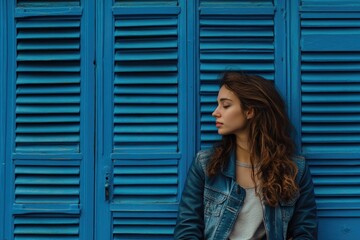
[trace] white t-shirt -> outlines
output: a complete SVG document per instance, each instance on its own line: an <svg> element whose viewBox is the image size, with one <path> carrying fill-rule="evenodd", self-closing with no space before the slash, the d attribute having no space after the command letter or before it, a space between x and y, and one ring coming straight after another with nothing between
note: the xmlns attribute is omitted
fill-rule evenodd
<svg viewBox="0 0 360 240"><path fill-rule="evenodd" d="M264 237L266 233L265 228L263 221L263 211L260 198L255 194L255 188L245 188L246 193L243 205L241 209L229 238L231 240L247 240L260 239Z"/></svg>

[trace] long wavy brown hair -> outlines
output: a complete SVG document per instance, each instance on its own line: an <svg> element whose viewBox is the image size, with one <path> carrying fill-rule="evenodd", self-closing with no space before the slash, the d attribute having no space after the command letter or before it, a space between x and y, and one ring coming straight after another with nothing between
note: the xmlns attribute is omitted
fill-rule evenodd
<svg viewBox="0 0 360 240"><path fill-rule="evenodd" d="M252 75L236 72L225 72L220 82L220 86L224 86L236 94L240 101L241 106L245 111L253 107L254 113L254 117L249 120L249 134L250 158L252 165L252 178L255 179L254 163L254 159L259 159L259 164L257 170L256 176L258 180L255 187L258 192L260 192L263 199L268 205L275 206L281 201L287 202L291 200L299 189L295 180L298 171L297 166L292 159L295 151L295 145L291 136L293 129L286 113L286 108L284 102L272 82L256 75ZM207 168L207 172L210 177L215 175L220 169L224 167L230 157L230 155L236 148L236 139L234 135L223 135L222 140L214 146L214 152Z"/></svg>

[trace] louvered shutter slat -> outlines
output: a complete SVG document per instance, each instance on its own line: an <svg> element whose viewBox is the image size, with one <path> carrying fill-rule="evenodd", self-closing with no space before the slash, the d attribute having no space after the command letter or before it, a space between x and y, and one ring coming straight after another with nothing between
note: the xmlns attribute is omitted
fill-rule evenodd
<svg viewBox="0 0 360 240"><path fill-rule="evenodd" d="M27 142L38 143L63 143L67 142L71 143L75 141L79 141L79 137L77 136L71 136L62 134L58 134L55 136L47 135L40 135L40 132L38 136L20 136L16 137L16 142L19 143ZM31 133L34 131L30 131Z"/></svg>
<svg viewBox="0 0 360 240"><path fill-rule="evenodd" d="M173 184L177 184L178 178L174 175L170 175L170 173L164 173L167 175L164 175L160 178L150 178L145 175L146 174L142 175L119 176L115 179L114 180L114 184L116 185L120 184L135 185L140 185L138 184L145 185L160 185Z"/></svg>
<svg viewBox="0 0 360 240"><path fill-rule="evenodd" d="M162 133L177 133L177 128L174 126L162 126L162 128L154 128L150 126L146 126L141 128L141 129L137 126L127 126L125 127L116 127L114 131L114 132L119 133L149 133L153 132Z"/></svg>
<svg viewBox="0 0 360 240"><path fill-rule="evenodd" d="M357 72L348 72L345 74L342 72L339 73L335 72L329 73L325 72L321 73L314 72L316 73L311 73L304 72L302 75L302 82L306 82L310 83L314 82L315 83L322 83L326 82L333 83L342 83L355 82L359 82L360 74Z"/></svg>
<svg viewBox="0 0 360 240"><path fill-rule="evenodd" d="M123 32L124 31L115 32L115 37L130 37L135 36L144 37L156 35L159 36L176 36L177 34L177 32L175 28L164 29L164 27L157 29L154 27L153 27L149 30L142 30L140 33L138 30L134 29L133 31Z"/></svg>
<svg viewBox="0 0 360 240"><path fill-rule="evenodd" d="M136 189L133 187L121 187L114 189L114 194L119 195L124 195L124 196L128 195L139 196L149 195L153 196L155 192L157 196L158 195L175 195L177 192L177 190L170 186L170 187L161 186L157 187L152 186L146 187L147 186L143 186L141 187L137 187Z"/></svg>
<svg viewBox="0 0 360 240"><path fill-rule="evenodd" d="M235 0L222 0L221 3L222 6L225 6L230 5L238 7L241 6L252 6L253 3L254 5L254 1L246 0L239 1ZM200 6L213 6L218 7L219 5L219 1L217 0L200 0ZM256 2L256 6L272 6L273 2L273 0L257 0Z"/></svg>
<svg viewBox="0 0 360 240"><path fill-rule="evenodd" d="M336 114L343 113L347 113L351 114L360 112L360 104L352 104L350 103L346 105L337 103L333 103L332 105L327 105L327 106L315 104L303 105L302 108L302 112L304 113L304 117L306 117L308 112L309 113L331 113Z"/></svg>
<svg viewBox="0 0 360 240"><path fill-rule="evenodd" d="M80 60L80 55L76 52L65 52L61 53L42 54L36 53L26 53L18 54L17 59L19 61L57 61L76 60Z"/></svg>
<svg viewBox="0 0 360 240"><path fill-rule="evenodd" d="M62 74L62 76L51 76L51 80L49 77L45 76L36 76L34 72L33 76L32 73L28 73L24 74L19 73L18 75L17 82L18 85L31 84L33 84L35 89L36 88L41 85L46 88L45 84L48 84L49 89L48 93L52 93L55 84L75 84L80 82L80 78L79 76L75 76L70 73L71 74ZM28 91L22 88L18 88L16 91L20 93ZM79 89L78 93L80 91L80 87L76 86ZM61 88L63 87L58 85L55 87L59 86L61 90ZM29 87L32 88L32 86Z"/></svg>
<svg viewBox="0 0 360 240"><path fill-rule="evenodd" d="M135 231L137 234L142 234L146 236L153 235L158 236L165 235L169 235L173 233L169 227L165 227L152 225L153 226L148 226L144 224L145 225L141 225L141 230L139 230L139 226L134 226L134 227L127 225L123 228L118 230L119 229L114 229L114 233L117 234L134 234Z"/></svg>
<svg viewBox="0 0 360 240"><path fill-rule="evenodd" d="M49 104L68 103L80 103L80 97L78 96L73 96L70 94L66 94L68 95L60 96L40 96L42 95L34 96L26 96L18 97L16 101L16 103L21 104L38 104L40 103L45 104Z"/></svg>
<svg viewBox="0 0 360 240"><path fill-rule="evenodd" d="M134 96L128 96L124 97L118 96L120 97L116 98L115 103L126 103L133 104L137 103L142 104L163 104L167 103L172 104L177 103L177 97L175 96L164 97L158 96L152 96L144 97L138 96L140 97Z"/></svg>
<svg viewBox="0 0 360 240"><path fill-rule="evenodd" d="M115 107L114 113L117 114L137 114L141 115L138 113L145 114L177 114L178 110L172 106L158 106L160 107L145 105L141 105L139 104L135 106L129 106ZM116 119L115 122L117 122Z"/></svg>
<svg viewBox="0 0 360 240"><path fill-rule="evenodd" d="M58 187L57 189L45 187L37 186L36 189L29 189L25 187L17 187L16 192L17 195L30 195L35 196L33 195L38 195L42 196L46 194L47 195L58 195L60 194L64 196L67 195L77 195L80 193L79 192L76 188L66 187L66 191L64 191L63 187Z"/></svg>
<svg viewBox="0 0 360 240"><path fill-rule="evenodd" d="M159 225L168 225L169 221L166 219L154 219L151 221L146 220L148 219L139 219L141 220L135 219L128 219L125 221L124 219L123 219L116 220L116 223L119 224L130 225L128 226L141 224L146 225L150 225L154 224Z"/></svg>
<svg viewBox="0 0 360 240"><path fill-rule="evenodd" d="M66 130L68 130L68 132L72 132L76 133L80 131L79 126L77 125L61 126L55 125L51 126L49 123L46 127L40 125L36 126L33 126L30 128L26 126L22 126L17 128L16 131L16 133L61 133Z"/></svg>
<svg viewBox="0 0 360 240"><path fill-rule="evenodd" d="M335 84L327 84L326 86L319 84L313 84L306 86L302 86L301 90L305 93L306 92L310 93L314 92L315 93L322 92L326 93L331 92L331 93L336 92L342 92L345 94L344 95L352 92L356 92L355 93L360 91L360 83L358 84L349 84L345 83L341 85Z"/></svg>
<svg viewBox="0 0 360 240"><path fill-rule="evenodd" d="M17 2L17 6L20 7L48 7L49 5L49 3L50 1L53 7L66 6L79 6L80 4L80 0L60 0L62 1L54 0L18 0Z"/></svg>
<svg viewBox="0 0 360 240"><path fill-rule="evenodd" d="M164 174L168 173L171 174L175 174L177 173L177 169L175 165L171 166L172 165L167 166L167 165L164 166L160 165L153 169L149 168L150 163L146 164L148 165L133 165L135 166L129 165L124 165L123 167L115 168L113 173L122 175L129 174L133 175L136 174L140 175L147 174L155 174L153 175L160 174Z"/></svg>
<svg viewBox="0 0 360 240"><path fill-rule="evenodd" d="M78 41L71 39L67 39L64 43L64 40L60 39L53 39L52 42L47 42L46 39L42 39L44 40L39 40L35 42L31 41L27 42L19 42L17 45L17 49L20 50L75 50L80 48L80 45Z"/></svg>
<svg viewBox="0 0 360 240"><path fill-rule="evenodd" d="M74 86L70 85L66 86L51 86L53 85L47 86L42 85L40 86L34 87L36 86L19 89L17 89L16 93L19 94L23 94L24 96L34 94L39 94L41 97L41 94L51 94L56 93L69 95L75 93L75 94L80 92L80 87L78 86Z"/></svg>
<svg viewBox="0 0 360 240"><path fill-rule="evenodd" d="M304 6L330 6L338 7L341 6L346 6L353 7L360 4L357 0L340 0L342 1L334 0L301 0L301 5Z"/></svg>
<svg viewBox="0 0 360 240"><path fill-rule="evenodd" d="M147 6L163 6L161 7L168 6L177 5L178 1L178 0L138 0L116 0L113 2L117 5L128 6L133 6L131 7L138 6L142 7Z"/></svg>
<svg viewBox="0 0 360 240"><path fill-rule="evenodd" d="M346 116L341 116L327 115L319 116L315 115L307 114L307 116L301 118L303 123L309 122L316 123L324 123L331 122L335 123L346 122L351 123L353 122L358 123L360 120L360 114L354 114Z"/></svg>
<svg viewBox="0 0 360 240"><path fill-rule="evenodd" d="M271 62L274 58L273 53L269 52L270 53L262 52L257 53L255 52L251 53L239 52L235 54L232 52L224 52L220 53L214 52L211 52L207 53L201 53L199 58L203 59L217 61L238 61L243 60L252 61L267 60Z"/></svg>
<svg viewBox="0 0 360 240"><path fill-rule="evenodd" d="M332 177L319 177L313 182L318 185L325 184L327 184L331 186L335 186L337 185L341 186L343 184L354 185L356 186L360 180L360 177L356 176L352 177L341 176L341 182L338 181ZM354 174L358 174L360 173L356 173ZM342 173L338 174L341 175L341 174Z"/></svg>
<svg viewBox="0 0 360 240"><path fill-rule="evenodd" d="M314 125L310 126L304 125L303 128L303 132L307 132L324 133L355 133L360 131L360 124L354 124L342 126L337 126L321 124L322 125Z"/></svg>
<svg viewBox="0 0 360 240"><path fill-rule="evenodd" d="M360 54L359 54L352 52L343 52L340 56L338 53L334 52L311 52L301 55L301 59L305 62L309 63L310 62L318 62L321 60L322 63L328 62L332 62L336 61L337 63L346 62L356 62L360 61Z"/></svg>
<svg viewBox="0 0 360 240"><path fill-rule="evenodd" d="M145 48L150 49L156 49L160 48L164 49L171 48L176 48L177 46L177 42L176 40L168 39L164 40L160 39L155 39L147 38L145 42L145 39L141 39L125 42L116 42L115 44L115 48L120 49L126 50L127 49L134 49L136 50ZM163 36L166 37L168 36Z"/></svg>
<svg viewBox="0 0 360 240"><path fill-rule="evenodd" d="M355 94L347 93L342 94L340 93L335 94L337 95L332 94L328 94L324 93L320 95L315 94L311 94L307 93L306 96L304 92L304 95L302 99L303 103L311 102L312 103L327 103L331 102L342 103L350 102L351 103L358 102L360 101L360 97L359 94L353 93Z"/></svg>
<svg viewBox="0 0 360 240"><path fill-rule="evenodd" d="M155 76L147 75L146 78L142 75L137 74L120 76L115 76L115 86L116 88L119 84L119 88L121 88L121 84L132 85L138 85L147 84L151 83L150 87L159 87L156 85L152 85L155 84L164 84L167 88L166 84L176 84L177 82L177 74L175 73L162 73L161 75Z"/></svg>
<svg viewBox="0 0 360 240"><path fill-rule="evenodd" d="M56 66L52 65L55 63L43 63L42 67L37 64L27 63L26 65L24 64L18 64L17 71L18 72L56 72L60 71L69 72L78 72L80 71L80 67L78 66L74 66L70 63L65 64L61 63L60 64L62 65Z"/></svg>
<svg viewBox="0 0 360 240"><path fill-rule="evenodd" d="M333 135L327 134L322 136L319 134L315 135L317 136L311 135L313 136L307 136L304 132L302 139L303 142L306 143L317 143L321 144L321 143L325 144L331 142L332 144L343 143L351 143L355 142L360 141L360 136L353 135L343 136L345 134L337 135ZM346 146L347 145L343 146L346 147Z"/></svg>
<svg viewBox="0 0 360 240"><path fill-rule="evenodd" d="M56 185L60 183L61 181L62 185L76 185L80 183L75 179L71 178L59 177L51 177L51 179L46 177L39 177L35 178L31 176L25 176L23 177L15 180L15 184L29 185L33 184L52 185Z"/></svg>
<svg viewBox="0 0 360 240"><path fill-rule="evenodd" d="M79 113L79 108L76 106L65 107L53 106L42 106L40 105L35 107L31 106L25 106L19 107L21 106L16 107L16 113L21 114L31 114L50 113L61 113L65 114L70 113ZM21 116L18 117L21 118Z"/></svg>
<svg viewBox="0 0 360 240"><path fill-rule="evenodd" d="M76 122L80 121L80 117L76 116L65 116L61 117L47 116L42 117L44 118L39 119L35 116L29 116L27 117L18 117L17 120L18 123L43 123L62 122Z"/></svg>
<svg viewBox="0 0 360 240"><path fill-rule="evenodd" d="M115 61L133 61L146 60L144 61L151 60L176 60L178 56L176 52L171 50L165 51L167 50L159 51L154 51L150 53L144 53L139 50L139 52L135 52L118 54L115 55Z"/></svg>
<svg viewBox="0 0 360 240"><path fill-rule="evenodd" d="M127 88L123 88L117 87L114 89L114 93L119 95L124 94L135 93L140 95L145 94L155 93L159 96L164 95L174 94L174 95L178 93L177 88L176 86L165 86L160 89L156 86L149 86L145 87L137 86L127 86Z"/></svg>
<svg viewBox="0 0 360 240"><path fill-rule="evenodd" d="M135 123L144 123L142 124L150 123L148 124L155 123L177 123L178 119L176 117L158 116L141 116L137 118L125 117L124 117L120 119L116 119L115 122L116 124L125 123L130 123L128 124Z"/></svg>
<svg viewBox="0 0 360 240"><path fill-rule="evenodd" d="M16 240L21 239L79 239L79 230L78 232L79 224L79 219L75 217L63 216L47 216L30 215L26 216L19 216L15 218L14 222L15 226L14 233Z"/></svg>

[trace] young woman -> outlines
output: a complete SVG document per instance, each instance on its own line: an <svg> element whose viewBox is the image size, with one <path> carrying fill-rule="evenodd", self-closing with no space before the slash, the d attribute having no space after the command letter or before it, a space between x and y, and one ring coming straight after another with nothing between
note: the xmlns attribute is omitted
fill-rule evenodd
<svg viewBox="0 0 360 240"><path fill-rule="evenodd" d="M209 240L236 239L267 239L271 240L292 239L316 239L317 232L316 207L312 180L307 164L303 158L294 156L294 144L291 138L291 125L286 114L284 102L272 83L257 75L247 75L235 72L226 72L223 77L218 95L218 105L212 115L216 118L216 126L222 138L221 142L212 149L199 152L189 171L179 208L178 218L174 234L174 239L205 239Z"/></svg>

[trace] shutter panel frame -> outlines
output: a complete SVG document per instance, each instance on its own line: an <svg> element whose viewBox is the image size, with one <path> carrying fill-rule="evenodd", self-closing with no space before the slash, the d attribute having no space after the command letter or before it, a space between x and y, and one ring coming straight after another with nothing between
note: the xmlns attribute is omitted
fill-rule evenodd
<svg viewBox="0 0 360 240"><path fill-rule="evenodd" d="M0 196L6 196L6 187L5 183L6 169L6 156L5 151L7 144L5 140L6 132L6 116L5 118L7 112L6 108L7 96L7 84L5 80L7 77L7 71L5 67L5 64L7 60L7 43L6 39L7 25L7 21L6 2L1 0L0 5L0 52L2 53L0 57ZM0 238L5 238L5 197L0 197Z"/></svg>
<svg viewBox="0 0 360 240"><path fill-rule="evenodd" d="M109 66L104 73L104 83L100 83L106 91L110 90L111 94L106 94L103 101L106 105L103 118L104 133L100 138L112 140L114 119L117 126L116 130L138 132L137 128L124 129L124 123L130 120L131 115L125 115L139 110L128 108L119 108L123 113L122 118L115 119L110 115L114 112L112 96L115 92L119 97L116 104L133 101L137 95L142 102L153 101L149 106L166 101L168 106L177 104L177 119L171 116L166 116L162 119L154 115L155 117L132 118L134 124L146 123L151 125L144 130L150 131L156 120L165 127L174 132L173 122L177 120L177 141L178 149L170 151L147 151L139 146L139 150L125 148L121 151L112 149L113 144L105 143L101 151L105 153L100 158L105 169L101 176L108 174L111 187L115 187L115 203L111 201L103 206L110 209L109 213L98 212L107 223L101 222L100 228L112 225L112 220L121 210L131 215L138 211L152 212L155 217L169 211L175 214L178 202L180 181L178 180L181 170L179 166L187 164L183 160L188 153L185 146L186 132L187 108L186 96L190 94L179 89L186 89L187 84L185 59L187 55L185 46L186 42L185 21L186 12L184 0L179 0L177 6L159 5L145 6L138 5L126 6L117 4L113 5L110 0L104 4L105 8L104 21L114 29L122 24L130 28L136 28L132 21L114 22L118 19L138 19L137 24L142 24L144 40L151 39L146 30L148 23L141 19L152 18L166 18L177 19L176 32L176 52L172 53L167 50L174 45L159 41L143 45L156 51L157 55L143 54L142 56L125 52L132 48L134 54L142 46L134 42L127 42L116 47L123 47L122 54L116 54L111 45L115 44L113 33L105 29L103 34L106 48L103 53L105 66ZM149 185L147 179L154 181L150 184L152 189L164 180L169 187L157 188L159 194L166 196L164 202L159 197L153 201L143 201L141 195L138 202L122 202L116 202L117 196L122 196L123 191L130 193L135 191L132 186L138 184L133 178L123 179L127 175L136 176L137 167L143 165L156 171L158 165L165 170L161 181L159 178L148 178L145 174L139 183ZM159 74L160 78L143 78L149 81L153 81L149 88L135 86L144 82L140 73L134 75L131 71L137 70L136 62L140 60L147 61L153 59L152 67L155 62L164 62L164 66L169 63L168 59L176 57L175 67L165 68L166 71L175 71L174 77L168 78L172 83L165 88L159 87L157 91L156 86L165 86L166 79ZM132 83L120 88L115 88L113 71L115 70L114 66L110 67L115 61L126 62L117 70L124 71L122 75L128 76ZM161 28L157 28L155 33L161 41L161 35L167 41L165 34L174 34L174 30L169 30L168 25ZM154 93L153 89L159 93L157 97L145 99L141 97ZM172 224L167 227L168 233L167 237L171 240ZM134 32L127 31L128 40L135 37ZM140 231L136 231L127 236L140 236ZM118 32L120 39L125 37L124 33ZM110 233L114 238L118 238L118 233ZM165 50L158 51L159 46L164 47ZM134 221L140 220L140 216L136 216ZM151 71L158 71L154 68L147 68ZM101 183L97 186L102 191ZM171 98L167 97L171 95L178 96ZM115 179L111 178L115 171ZM166 24L165 20L159 24ZM133 96L128 99L124 96ZM163 147L161 143L157 147ZM99 200L105 197L99 196ZM170 109L164 108L165 112ZM114 193L112 188L110 194ZM120 170L119 166L124 166ZM111 185L114 180L115 185ZM105 237L111 238L111 235ZM162 75L164 72L159 71ZM103 90L100 94L104 94Z"/></svg>
<svg viewBox="0 0 360 240"><path fill-rule="evenodd" d="M80 153L69 153L61 154L61 150L54 154L50 151L40 152L14 152L15 146L9 142L6 160L7 174L9 183L13 182L14 186L8 186L7 191L14 194L8 194L7 204L15 203L7 208L5 215L7 219L14 219L6 222L5 237L9 239L29 235L35 238L46 235L50 236L52 231L51 224L32 233L33 226L28 224L23 226L16 221L26 216L31 223L31 219L58 216L73 217L77 219L77 224L70 223L72 229L69 233L67 226L50 237L60 238L67 236L78 239L82 236L88 239L93 238L93 230L85 229L93 221L92 206L93 199L91 186L92 173L88 168L92 168L94 163L93 149L91 149L93 137L93 126L94 118L92 117L94 104L91 99L94 88L93 63L94 52L93 45L94 30L85 28L82 22L92 20L90 12L94 10L92 1L85 1L81 7L72 7L68 5L52 7L37 6L17 7L15 3L10 3L8 7L14 11L9 11L9 63L9 69L15 69L15 61L27 62L32 59L36 62L45 62L44 67L29 62L28 67L19 64L19 70L26 71L35 66L32 70L39 71L46 69L51 71L66 70L79 72L77 79L66 79L65 84L79 84L75 87L60 87L58 91L53 87L65 80L54 76L55 82L47 95L42 99L34 96L42 93L47 80L43 78L29 78L29 84L33 86L16 92L15 80L18 78L14 71L9 73L9 81L8 92L12 101L9 101L9 111L16 108L15 99L17 94L26 96L16 104L26 104L30 101L36 104L40 103L44 99L50 104L57 104L51 99L52 95L60 93L73 99L69 101L80 105L78 111L82 113L74 118L65 119L65 122L81 122L80 126L75 131L81 132L78 137ZM16 48L24 53L31 51L38 52L46 46L37 45L32 43L27 45L22 44L16 45L15 27L18 22L20 27L34 23L35 19L39 20L46 19L56 19L51 28L58 28L61 21L72 20L79 21L78 34L69 34L69 38L64 38L64 42L74 37L79 37L77 43L71 42L69 49L80 49L77 54L70 51L64 51L64 45L50 45L57 51L63 51L62 54L35 55L17 54ZM75 167L79 173L75 182L82 182L75 190L66 191L66 181L64 190L60 185L60 193L68 192L77 195L79 199L59 204L49 203L40 203L36 200L15 202L16 195L37 194L53 193L51 188L57 185L61 178L51 177L47 179L34 175L36 177L27 177L28 171L24 174L15 173L19 166L47 166L60 169L65 166ZM80 61L76 67L64 64L64 68L55 68L48 65L46 61ZM45 35L40 31L35 30L41 25L34 24L35 34L18 35L21 41L35 37L43 41ZM8 133L9 139L15 139L16 130L15 116L9 115ZM64 118L59 119L47 117L38 121L44 125L48 122L61 122ZM21 125L27 122L34 123L34 118L28 117L21 120ZM48 189L44 192L40 186L47 181L50 185ZM60 131L54 128L56 124L45 130L55 133ZM69 104L67 100L60 100L58 104ZM52 39L58 39L61 35L54 33ZM81 88L81 95L74 98L72 94L79 93ZM37 125L36 131L41 131L41 124ZM19 84L26 84L20 76ZM71 180L67 185L78 184ZM20 132L27 132L23 128L19 128ZM61 202L61 196L54 199ZM83 105L83 101L87 101L88 105ZM20 188L14 184L22 185ZM42 197L37 199L46 200ZM85 135L83 129L87 130ZM21 21L26 18L26 22Z"/></svg>
<svg viewBox="0 0 360 240"><path fill-rule="evenodd" d="M332 238L337 239L344 238L355 239L360 233L355 226L360 217L359 178L359 144L356 138L351 137L351 132L356 130L359 120L359 106L356 99L346 98L347 94L354 95L359 91L357 80L358 70L356 65L359 61L358 57L359 51L356 42L345 45L346 34L350 37L352 30L356 40L359 30L358 24L359 16L359 6L347 4L352 1L317 1L317 5L300 5L291 15L300 14L299 19L294 21L299 27L300 32L294 35L294 40L299 41L297 46L298 50L293 51L292 65L298 66L301 71L298 75L293 74L299 83L291 85L301 91L294 94L304 101L299 103L299 134L299 143L302 147L301 151L307 158L313 178L318 209L319 225L319 239L325 239ZM316 37L315 29L323 24L328 25L321 29ZM348 135L347 142L341 143L338 139L343 139L344 135ZM302 142L304 133L306 141L313 141L311 149L309 143ZM305 31L300 28L314 29L313 31L307 29L305 39L301 39ZM323 45L319 44L325 36L327 37ZM304 0L298 3L311 2L316 2ZM314 36L314 45L310 43ZM307 114L301 114L303 108ZM297 60L295 56L301 56ZM328 136L334 136L331 140ZM328 6L320 5L324 3ZM307 147L303 147L304 143Z"/></svg>

